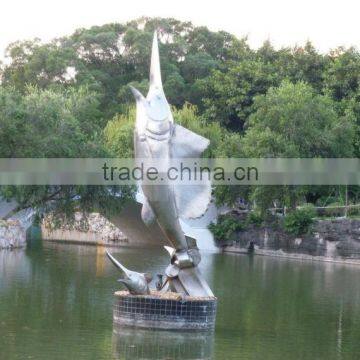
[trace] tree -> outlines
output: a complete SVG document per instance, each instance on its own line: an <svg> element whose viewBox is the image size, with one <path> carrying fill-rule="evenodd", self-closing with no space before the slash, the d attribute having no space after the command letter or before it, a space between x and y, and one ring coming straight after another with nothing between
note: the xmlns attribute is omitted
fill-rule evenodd
<svg viewBox="0 0 360 360"><path fill-rule="evenodd" d="M108 154L98 138L100 129L97 123L100 115L98 109L99 102L96 95L84 88L65 91L42 90L32 87L27 87L25 96L12 88L0 87L0 151L1 157L33 157L42 158L65 157L104 157ZM96 208L106 212L121 207L122 203L118 195L122 193L122 199L131 196L130 190L124 187L82 186L2 186L1 195L7 199L13 198L17 200L20 208L32 207L39 209L50 204L54 208L68 212L79 206L85 211Z"/></svg>
<svg viewBox="0 0 360 360"><path fill-rule="evenodd" d="M5 85L9 85L14 87L18 90L24 92L28 85L35 85L40 88L44 89L50 86L65 86L74 83L74 79L71 73L71 69L75 66L75 52L70 48L63 48L59 42L55 40L47 44L41 44L39 39L24 41L18 41L9 45L6 50L6 55L10 60L12 64L5 66L2 76L2 80Z"/></svg>
<svg viewBox="0 0 360 360"><path fill-rule="evenodd" d="M354 48L345 49L341 47L330 53L331 60L331 64L325 74L325 90L334 100L338 101L338 112L341 114L348 112L354 113L356 120L356 132L357 134L354 140L355 156L360 157L360 72L360 53Z"/></svg>
<svg viewBox="0 0 360 360"><path fill-rule="evenodd" d="M264 63L260 60L254 60L250 59L239 62L229 62L226 66L224 70L214 70L210 76L202 80L199 85L203 94L203 105L205 118L210 121L218 121L223 125L233 130L242 131L244 125L252 111L253 97L260 94L265 94L269 87L276 86L279 82L279 78L272 65Z"/></svg>
<svg viewBox="0 0 360 360"><path fill-rule="evenodd" d="M247 125L247 130L242 140L243 151L250 157L349 157L353 156L354 118L350 113L343 117L338 116L334 102L327 96L316 94L310 86L302 82L293 84L285 80L278 88L271 88L266 95L256 97L254 103L255 112L250 116ZM298 200L304 196L306 191L311 192L312 188L288 186L266 187L255 188L250 196L263 210L272 206L274 200L279 200L284 205L294 208Z"/></svg>
<svg viewBox="0 0 360 360"><path fill-rule="evenodd" d="M335 103L328 96L316 94L310 86L302 82L294 84L284 80L278 88L271 88L266 95L256 97L254 103L254 112L249 118L247 125L247 130L242 144L246 153L251 157L341 157L349 157L353 156L354 119L350 112L342 117L337 115Z"/></svg>
<svg viewBox="0 0 360 360"><path fill-rule="evenodd" d="M98 108L99 101L96 95L85 88L72 89L62 92L47 90L43 90L33 87L28 87L24 96L12 88L0 87L0 153L2 157L79 157L91 155L98 156L102 153L101 145L96 143L95 135L100 129L98 122L100 115Z"/></svg>
<svg viewBox="0 0 360 360"><path fill-rule="evenodd" d="M333 99L339 101L343 99L349 99L354 95L358 93L360 84L360 53L353 48L345 49L340 47L331 53L331 64L325 73L325 89Z"/></svg>
<svg viewBox="0 0 360 360"><path fill-rule="evenodd" d="M135 107L128 107L124 113L116 115L113 119L109 121L103 132L103 140L105 145L111 156L122 158L134 158L133 137L134 127L136 115L136 111Z"/></svg>
<svg viewBox="0 0 360 360"><path fill-rule="evenodd" d="M270 43L264 43L263 47L258 50L257 54L263 61L272 63L278 73L282 79L287 79L294 83L301 81L310 84L318 93L322 92L324 85L324 76L325 72L329 66L330 60L328 55L319 54L309 40L304 46L296 46L293 48L283 48L276 52L272 47Z"/></svg>
<svg viewBox="0 0 360 360"><path fill-rule="evenodd" d="M204 27L195 27L189 22L182 22L176 19L152 18L142 18L123 24L113 23L100 26L94 26L88 29L78 29L72 35L63 37L44 44L37 40L12 43L8 48L7 55L10 64L5 66L2 78L3 83L24 92L29 84L43 89L51 87L76 87L85 86L98 93L103 119L109 119L119 112L123 111L123 105L131 98L124 96L129 83L135 82L144 84L148 79L151 44L154 30L157 29L160 40L160 52L164 87L171 104L181 107L186 101L201 102L191 88L197 80L207 76L218 63L231 57L236 48L245 47L244 43L231 34L224 32L212 32Z"/></svg>

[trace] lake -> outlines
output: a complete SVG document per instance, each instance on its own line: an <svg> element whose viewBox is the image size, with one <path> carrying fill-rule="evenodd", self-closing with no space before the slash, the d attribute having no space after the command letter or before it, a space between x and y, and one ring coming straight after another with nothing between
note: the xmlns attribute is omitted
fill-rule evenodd
<svg viewBox="0 0 360 360"><path fill-rule="evenodd" d="M34 241L26 250L0 251L0 359L220 359L360 359L360 266L290 260L257 256L205 253L200 267L219 301L215 333L180 333L163 331L136 330L113 327L112 318L113 292L121 287L116 281L120 274L106 258L102 247L82 246ZM129 268L139 271L150 271L154 274L163 272L169 260L167 253L161 249L112 249L113 254Z"/></svg>

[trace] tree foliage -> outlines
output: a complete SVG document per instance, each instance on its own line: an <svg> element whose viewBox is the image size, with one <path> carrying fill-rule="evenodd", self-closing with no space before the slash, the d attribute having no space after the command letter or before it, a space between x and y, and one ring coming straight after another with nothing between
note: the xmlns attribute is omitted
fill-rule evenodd
<svg viewBox="0 0 360 360"><path fill-rule="evenodd" d="M9 158L97 157L105 157L108 153L100 139L101 129L98 124L98 120L101 114L98 108L97 95L84 88L70 89L60 92L52 90L42 90L28 85L23 95L13 88L0 87L0 157ZM20 208L32 207L39 209L45 206L49 206L68 213L77 207L87 210L96 208L102 211L109 211L119 208L122 204L117 197L120 192L123 198L131 197L131 190L125 187L79 186L2 186L1 195L6 199L16 199Z"/></svg>
<svg viewBox="0 0 360 360"><path fill-rule="evenodd" d="M353 115L341 116L336 113L334 101L327 96L315 94L310 85L300 82L295 84L285 81L277 88L271 88L266 95L255 98L254 112L249 118L247 131L242 140L244 150L248 157L285 157L299 158L322 157L352 157L354 150L353 146L354 132ZM279 200L280 204L294 209L298 200L306 196L306 192L319 191L313 187L287 186L265 186L260 189L256 188L251 195L252 199L262 210L274 206L274 200Z"/></svg>
<svg viewBox="0 0 360 360"><path fill-rule="evenodd" d="M349 157L353 156L354 126L354 116L350 113L340 117L337 113L334 101L328 96L316 94L309 84L302 82L293 84L288 81L283 81L278 88L270 88L266 95L256 97L254 101L253 112L250 116L247 123L247 130L242 142L246 154L251 157Z"/></svg>
<svg viewBox="0 0 360 360"><path fill-rule="evenodd" d="M0 98L0 152L2 157L55 157L132 156L132 131L134 119L133 98L129 90L130 83L145 93L149 85L148 73L153 32L157 28L160 40L159 46L164 87L169 103L173 105L175 121L210 139L212 143L204 156L239 157L337 157L360 156L360 55L357 49L340 47L327 54L320 54L311 43L277 50L267 41L258 50L250 49L245 38L239 39L224 31L216 32L171 18L141 18L124 24L114 23L79 29L72 34L44 43L38 39L19 41L9 45L6 52L7 60L1 67ZM332 196L334 189L330 187L232 187L220 186L215 191L218 202L234 203L240 197L262 209L278 204L293 207L304 200L313 202ZM6 197L16 196L21 203L41 204L43 200L55 196L60 204L73 204L81 198L87 204L105 202L92 196L98 191L106 200L111 191L93 188L62 188L59 193L57 188L8 188L2 190ZM350 191L350 197L357 198L358 191L356 187ZM130 193L123 188L122 194L126 196Z"/></svg>

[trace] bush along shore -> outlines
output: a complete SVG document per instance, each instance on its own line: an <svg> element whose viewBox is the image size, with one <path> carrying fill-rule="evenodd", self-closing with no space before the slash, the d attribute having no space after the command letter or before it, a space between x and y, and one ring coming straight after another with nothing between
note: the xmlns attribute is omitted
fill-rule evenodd
<svg viewBox="0 0 360 360"><path fill-rule="evenodd" d="M293 211L284 217L274 216L269 216L265 219L255 212L242 212L234 211L219 217L217 224L211 224L210 228L214 235L218 246L225 252L242 253L249 253L299 259L306 259L360 264L360 218L318 218L313 216L313 210L309 208L303 208Z"/></svg>

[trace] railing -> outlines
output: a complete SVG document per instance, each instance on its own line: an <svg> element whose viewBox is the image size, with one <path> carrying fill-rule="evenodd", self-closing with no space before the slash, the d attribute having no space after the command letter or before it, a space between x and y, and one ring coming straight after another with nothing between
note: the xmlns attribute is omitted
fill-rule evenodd
<svg viewBox="0 0 360 360"><path fill-rule="evenodd" d="M349 216L347 215L352 215L351 213L353 209L358 210L360 217L360 204L350 204L348 205L333 205L325 206L319 207L321 206L315 206L314 209L319 216L345 217ZM278 213L277 214L281 213L282 214L286 214L288 208L284 207L278 208L269 208L269 210L274 214ZM304 206L297 206L296 209L300 209Z"/></svg>

